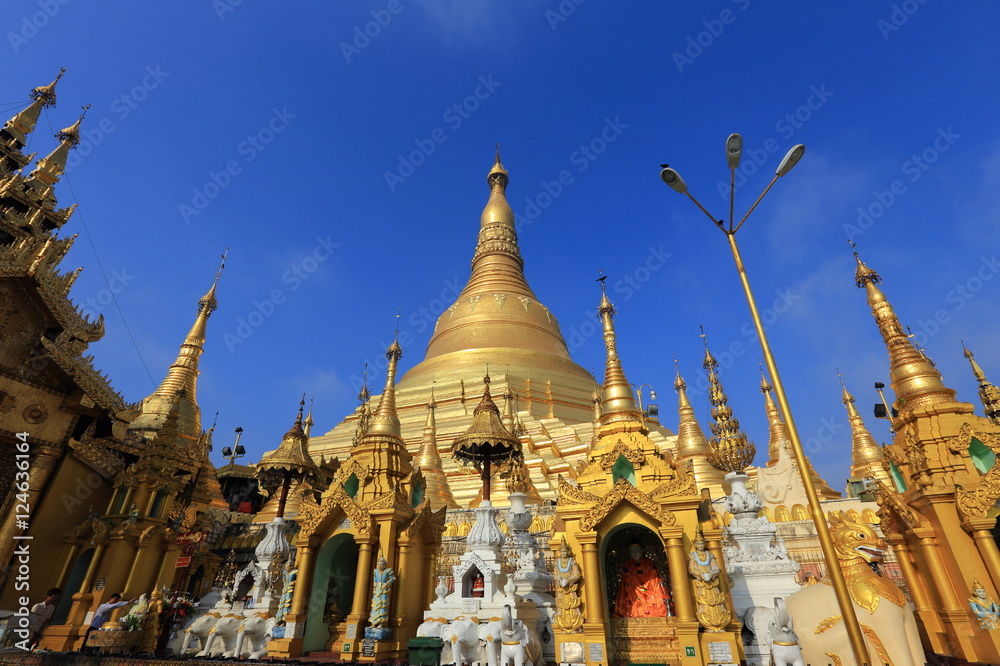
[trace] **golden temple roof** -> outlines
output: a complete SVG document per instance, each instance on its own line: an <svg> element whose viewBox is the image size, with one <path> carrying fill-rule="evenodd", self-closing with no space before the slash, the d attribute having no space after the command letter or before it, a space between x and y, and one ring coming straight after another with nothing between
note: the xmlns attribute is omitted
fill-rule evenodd
<svg viewBox="0 0 1000 666"><path fill-rule="evenodd" d="M61 130L55 136L61 143L47 156L39 160L30 175L29 179L49 188L56 183L65 170L70 150L76 147L80 140L79 132L82 121L90 105L83 106L83 111L75 123Z"/></svg>
<svg viewBox="0 0 1000 666"><path fill-rule="evenodd" d="M3 129L13 140L18 148L23 148L26 144L26 135L33 132L42 109L56 106L56 85L67 69L63 67L59 74L50 84L35 88L29 93L32 103L5 123Z"/></svg>
<svg viewBox="0 0 1000 666"><path fill-rule="evenodd" d="M297 416L291 428L285 434L278 448L262 457L255 467L258 477L271 473L283 474L287 473L298 478L313 476L317 473L318 467L308 452L308 439L304 432L303 423L304 397L300 404Z"/></svg>
<svg viewBox="0 0 1000 666"><path fill-rule="evenodd" d="M473 412L473 423L462 435L455 438L452 447L452 453L456 458L477 464L482 461L497 462L501 460L521 455L520 441L504 427L499 410L492 399L489 388L490 378L487 374L483 379L484 389L482 399Z"/></svg>

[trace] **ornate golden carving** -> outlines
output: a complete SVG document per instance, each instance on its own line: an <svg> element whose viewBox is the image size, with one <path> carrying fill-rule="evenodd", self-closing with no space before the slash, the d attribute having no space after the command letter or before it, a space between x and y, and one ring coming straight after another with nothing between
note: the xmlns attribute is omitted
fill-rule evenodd
<svg viewBox="0 0 1000 666"><path fill-rule="evenodd" d="M960 485L956 485L956 501L959 514L966 520L985 517L988 511L992 509L1000 497L1000 466L994 465L973 489L967 490Z"/></svg>
<svg viewBox="0 0 1000 666"><path fill-rule="evenodd" d="M690 459L685 461L677 466L677 474L671 479L657 486L649 493L650 497L660 498L688 494L697 494L696 481L693 472L693 466Z"/></svg>
<svg viewBox="0 0 1000 666"><path fill-rule="evenodd" d="M366 535L371 534L372 522L371 517L367 509L357 505L344 489L342 485L332 484L321 499L320 503L308 502L301 505L297 519L301 527L299 534L300 538L313 535L321 524L332 512L335 508L340 507L351 522L352 526L361 534Z"/></svg>
<svg viewBox="0 0 1000 666"><path fill-rule="evenodd" d="M879 657L879 663L888 666L893 666L893 663L883 643L878 635L869 625L861 624L862 631L874 647Z"/></svg>
<svg viewBox="0 0 1000 666"><path fill-rule="evenodd" d="M887 546L869 524L858 521L854 521L842 512L830 512L831 534L835 548L852 600L870 613L874 613L883 597L901 608L907 601L901 590L888 579L877 575L867 564Z"/></svg>
<svg viewBox="0 0 1000 666"><path fill-rule="evenodd" d="M600 501L600 496L588 492L576 485L567 481L560 474L558 477L558 497L557 504L563 505L574 504L591 504Z"/></svg>
<svg viewBox="0 0 1000 666"><path fill-rule="evenodd" d="M631 663L678 663L681 655L679 640L676 634L676 622L674 617L667 618L610 618L611 632L610 641L613 647L615 660Z"/></svg>
<svg viewBox="0 0 1000 666"><path fill-rule="evenodd" d="M814 631L816 635L826 632L838 623L842 621L842 615L836 615L825 619L818 624Z"/></svg>
<svg viewBox="0 0 1000 666"><path fill-rule="evenodd" d="M880 506L879 513L880 514L890 511L900 518L908 527L913 528L918 527L921 523L917 513L904 503L896 492L890 489L887 485L877 479L875 482L875 495L876 503Z"/></svg>
<svg viewBox="0 0 1000 666"><path fill-rule="evenodd" d="M44 422L48 417L48 412L45 407L45 406L39 403L35 403L25 407L22 412L22 416L25 421L30 424L39 424Z"/></svg>
<svg viewBox="0 0 1000 666"><path fill-rule="evenodd" d="M676 518L671 511L662 510L648 495L638 490L623 478L619 478L614 487L592 507L588 513L580 522L581 531L591 531L623 501L628 501L651 517L662 525L669 526L676 524Z"/></svg>
<svg viewBox="0 0 1000 666"><path fill-rule="evenodd" d="M582 572L563 536L559 546L559 556L553 560L553 575L555 582L557 614L553 622L553 628L563 633L577 633L582 629L584 618L580 609L581 601L579 591L579 583L582 577Z"/></svg>
<svg viewBox="0 0 1000 666"><path fill-rule="evenodd" d="M967 452L971 444L973 437L989 448L995 453L1000 453L1000 433L990 433L974 430L970 422L965 422L961 427L958 434L947 441L947 445L950 451L954 453L961 454Z"/></svg>
<svg viewBox="0 0 1000 666"><path fill-rule="evenodd" d="M624 457L635 466L641 466L645 461L645 457L642 452L631 448L620 439L611 450L600 457L599 462L602 469L606 472L610 470L617 462L620 456Z"/></svg>

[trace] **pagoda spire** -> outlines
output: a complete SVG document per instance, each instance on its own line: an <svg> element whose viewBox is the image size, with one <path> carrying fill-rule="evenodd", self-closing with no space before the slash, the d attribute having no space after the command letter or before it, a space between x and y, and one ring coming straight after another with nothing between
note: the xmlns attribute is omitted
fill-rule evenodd
<svg viewBox="0 0 1000 666"><path fill-rule="evenodd" d="M710 352L703 332L702 337L705 343L705 355L703 366L709 373L710 401L713 407L712 412L713 422L710 427L714 438L709 442L710 450L707 457L710 463L717 469L724 472L741 472L752 464L756 449L741 429L739 422L733 415L733 410L728 404L728 399L717 373L718 363Z"/></svg>
<svg viewBox="0 0 1000 666"><path fill-rule="evenodd" d="M29 176L29 180L39 184L44 187L51 187L56 183L64 172L67 162L70 150L76 147L80 141L80 126L90 105L83 106L83 111L75 123L61 130L54 136L61 142L48 156L39 160Z"/></svg>
<svg viewBox="0 0 1000 666"><path fill-rule="evenodd" d="M314 425L313 416L313 406L315 394L310 400L309 410L306 417L304 423L304 433L307 439L310 437L312 426Z"/></svg>
<svg viewBox="0 0 1000 666"><path fill-rule="evenodd" d="M13 150L18 151L22 150L27 144L27 135L33 131L36 125L42 109L56 106L56 85L67 69L63 67L56 78L49 85L33 88L28 95L33 102L6 122L0 131L0 143Z"/></svg>
<svg viewBox="0 0 1000 666"><path fill-rule="evenodd" d="M617 353L616 336L612 317L616 314L615 308L608 298L604 284L606 276L600 277L602 295L597 315L602 319L606 352L605 378L602 394L602 413L600 419L602 425L619 422L629 422L642 423L640 413L636 405L631 387L624 373Z"/></svg>
<svg viewBox="0 0 1000 666"><path fill-rule="evenodd" d="M397 372L397 364L402 355L402 350L396 338L388 348L386 354L388 364L385 387L381 396L377 407L370 420L366 434L366 438L375 435L387 436L401 439L400 421L397 413L395 395L395 379Z"/></svg>
<svg viewBox="0 0 1000 666"><path fill-rule="evenodd" d="M784 448L788 451L790 459L795 457L790 445L791 439L787 426L783 421L778 408L771 394L773 388L768 381L761 367L761 380L760 389L765 397L765 409L769 426L769 458L767 466L772 466L778 462L780 449Z"/></svg>
<svg viewBox="0 0 1000 666"><path fill-rule="evenodd" d="M940 373L923 352L915 346L903 329L892 307L878 285L882 278L873 270L866 266L855 251L856 267L855 281L858 287L866 290L869 305L889 353L891 385L896 396L895 406L901 412L920 406L955 402L955 391L945 386Z"/></svg>
<svg viewBox="0 0 1000 666"><path fill-rule="evenodd" d="M852 435L852 456L851 477L870 478L881 481L886 484L889 488L893 488L889 474L882 465L882 460L884 456L882 449L875 441L855 406L855 398L850 394L841 377L842 393L842 401L846 408Z"/></svg>
<svg viewBox="0 0 1000 666"><path fill-rule="evenodd" d="M691 460L696 483L699 488L712 487L721 488L723 474L708 462L709 444L697 419L687 393L687 386L679 371L677 359L675 357L675 375L674 388L678 395L678 422L676 448L678 461Z"/></svg>
<svg viewBox="0 0 1000 666"><path fill-rule="evenodd" d="M978 383L978 390L979 396L984 408L984 415L992 422L996 424L1000 424L1000 390L996 385L989 382L985 374L977 361L975 361L973 353L965 346L963 341L962 343L964 355L969 361L972 367L973 373Z"/></svg>
<svg viewBox="0 0 1000 666"><path fill-rule="evenodd" d="M430 398L427 408L428 412L421 445L416 457L416 464L420 469L426 482L426 495L429 499L434 510L439 510L443 505L452 508L459 508L448 483L447 476L443 470L443 464L437 446L435 413L436 405L432 386Z"/></svg>

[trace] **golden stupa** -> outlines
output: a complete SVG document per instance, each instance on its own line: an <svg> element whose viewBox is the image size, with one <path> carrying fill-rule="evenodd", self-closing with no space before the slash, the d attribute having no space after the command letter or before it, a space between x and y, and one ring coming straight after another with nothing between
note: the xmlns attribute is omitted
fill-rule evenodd
<svg viewBox="0 0 1000 666"><path fill-rule="evenodd" d="M410 452L440 462L450 494L435 492L435 508L454 503L465 508L475 501L482 482L471 471L457 465L450 454L452 442L468 428L482 393L481 380L488 367L496 385L505 386L513 398L524 456L531 483L545 500L556 500L558 474L571 475L571 470L584 459L594 434L594 376L572 360L555 315L538 299L525 278L513 213L505 195L509 176L498 155L487 177L491 194L483 211L469 279L456 301L439 316L423 361L406 372L396 387L396 400L402 435ZM352 413L325 435L313 437L309 447L313 456L343 459L349 454L362 410ZM674 449L676 436L653 421L649 422L650 437L661 450ZM426 431L428 404L434 403L436 458L427 450Z"/></svg>

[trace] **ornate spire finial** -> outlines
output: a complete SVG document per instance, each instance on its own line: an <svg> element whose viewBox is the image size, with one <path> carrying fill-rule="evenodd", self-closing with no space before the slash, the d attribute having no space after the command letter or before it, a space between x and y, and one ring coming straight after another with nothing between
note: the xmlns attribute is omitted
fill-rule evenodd
<svg viewBox="0 0 1000 666"><path fill-rule="evenodd" d="M711 428L714 437L709 441L710 450L706 457L716 469L726 472L739 472L752 464L756 450L743 431L728 404L728 399L717 373L718 363L709 350L703 328L701 336L705 340L706 354L703 366L709 372L710 398L713 421Z"/></svg>
<svg viewBox="0 0 1000 666"><path fill-rule="evenodd" d="M397 413L395 398L395 379L397 372L397 364L402 355L402 351L398 341L394 340L387 350L386 356L389 361L386 376L386 383L377 408L371 419L366 435L387 435L397 438L401 438L400 423Z"/></svg>
<svg viewBox="0 0 1000 666"><path fill-rule="evenodd" d="M678 460L696 456L704 458L710 451L708 442L698 422L688 396L686 384L679 371L679 363L675 355L675 375L674 388L678 395L678 408L679 422L677 432L677 448ZM704 476L704 462L695 465L696 478L699 474Z"/></svg>
<svg viewBox="0 0 1000 666"><path fill-rule="evenodd" d="M1000 389L995 385L988 381L987 377L978 363L974 358L973 353L964 345L964 341L960 341L962 344L964 355L970 362L974 375L978 383L978 393L984 408L984 415L993 423L1000 424Z"/></svg>
<svg viewBox="0 0 1000 666"><path fill-rule="evenodd" d="M868 302L889 354L891 385L896 396L895 408L902 412L916 406L955 402L955 391L945 386L939 372L927 356L915 346L910 336L905 333L892 307L878 285L882 278L873 270L866 266L855 252L857 266L855 281L858 287L866 290Z"/></svg>
<svg viewBox="0 0 1000 666"><path fill-rule="evenodd" d="M608 298L604 285L605 275L597 280L601 285L602 291L598 314L603 323L604 338L606 349L606 357L605 376L602 396L603 402L601 425L617 422L635 422L642 423L640 414L635 402L631 387L624 373L617 353L616 336L613 321L616 310Z"/></svg>
<svg viewBox="0 0 1000 666"><path fill-rule="evenodd" d="M65 170L70 150L76 147L80 140L79 131L81 123L90 105L83 106L83 111L75 123L59 131L55 136L61 143L47 156L38 161L35 168L29 176L29 180L37 186L50 187L57 182Z"/></svg>
<svg viewBox="0 0 1000 666"><path fill-rule="evenodd" d="M444 471L436 440L436 431L434 386L432 382L430 398L427 407L427 416L421 445L415 457L415 465L420 468L426 482L426 489L425 496L429 498L432 509L437 510L444 506L451 508L458 508L452 493Z"/></svg>
<svg viewBox="0 0 1000 666"><path fill-rule="evenodd" d="M207 318L210 314L216 310L218 305L215 293L224 268L229 249L228 246L222 255L219 267L208 292L199 300L199 314L204 313Z"/></svg>
<svg viewBox="0 0 1000 666"><path fill-rule="evenodd" d="M34 130L42 109L55 106L56 102L55 86L66 70L62 68L59 74L53 82L47 85L35 88L28 93L32 103L7 121L0 130L0 142L4 143L18 152L25 147L27 140L26 136ZM19 159L16 168L21 168L29 161L26 156Z"/></svg>
<svg viewBox="0 0 1000 666"><path fill-rule="evenodd" d="M56 96L55 87L66 71L66 67L62 67L59 73L56 77L50 84L32 89L29 93L29 97L34 101L41 101L43 108L50 108L55 106L56 102Z"/></svg>
<svg viewBox="0 0 1000 666"><path fill-rule="evenodd" d="M368 364L365 362L363 372L363 385L361 391L359 392L358 399L362 405L367 404L370 398L370 393L368 389L367 384Z"/></svg>
<svg viewBox="0 0 1000 666"><path fill-rule="evenodd" d="M779 410L772 395L773 388L767 378L761 364L761 380L760 389L765 398L765 410L769 426L769 436L768 451L769 457L768 466L772 466L778 462L781 448L787 450L791 459L795 458L791 445L791 439L789 430L783 421Z"/></svg>
<svg viewBox="0 0 1000 666"><path fill-rule="evenodd" d="M845 406L852 435L852 459L851 476L859 478L873 478L881 481L892 487L890 476L882 464L883 452L881 448L875 441L855 406L855 399L848 390L841 375L840 380L842 387L842 401Z"/></svg>
<svg viewBox="0 0 1000 666"><path fill-rule="evenodd" d="M310 398L309 410L304 421L304 431L307 438L311 435L311 429L314 424L313 417L313 412L315 393Z"/></svg>

